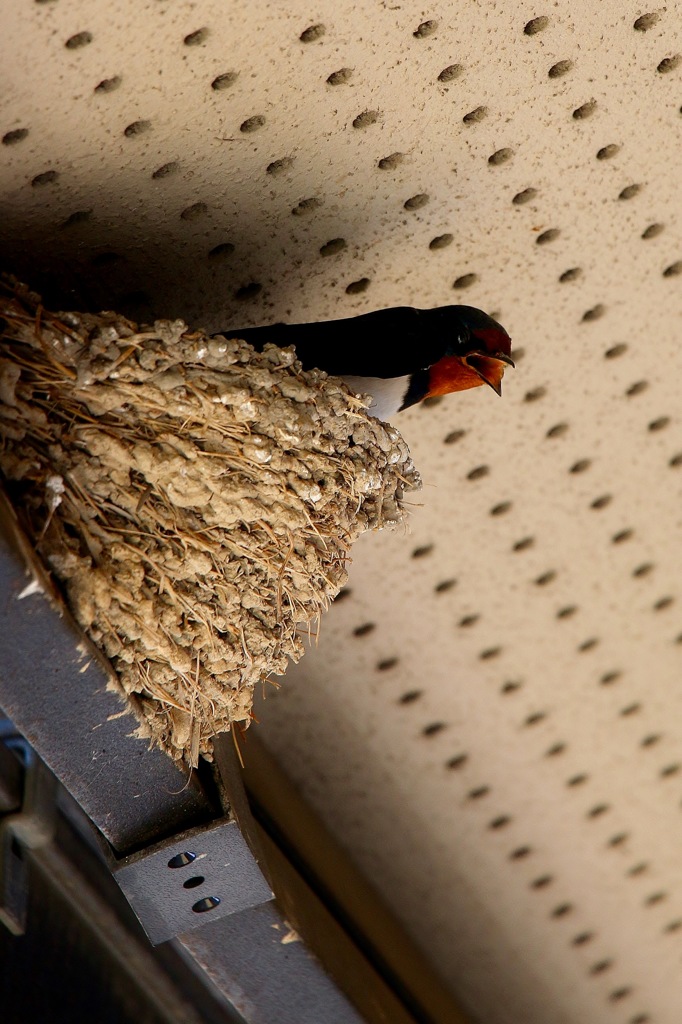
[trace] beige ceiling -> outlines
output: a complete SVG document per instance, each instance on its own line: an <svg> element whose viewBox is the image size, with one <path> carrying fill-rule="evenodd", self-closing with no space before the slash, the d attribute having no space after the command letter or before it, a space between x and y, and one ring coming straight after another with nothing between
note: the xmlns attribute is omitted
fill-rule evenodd
<svg viewBox="0 0 682 1024"><path fill-rule="evenodd" d="M485 1024L679 1024L682 1007L682 422L680 407L682 320L682 2L649 9L623 0L393 4L151 0L105 5L72 0L8 4L0 50L0 252L4 262L72 305L116 306L137 316L179 316L214 329L285 319L324 319L388 305L467 302L497 314L523 353L502 397L472 391L408 413L398 420L425 480L407 530L364 538L357 546L349 591L323 622L320 643L259 709L261 735L403 920L456 994Z"/></svg>

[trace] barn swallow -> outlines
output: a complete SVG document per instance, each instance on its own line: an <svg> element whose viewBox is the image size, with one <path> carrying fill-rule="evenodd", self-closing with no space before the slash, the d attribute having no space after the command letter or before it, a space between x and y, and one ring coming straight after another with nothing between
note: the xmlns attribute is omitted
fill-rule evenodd
<svg viewBox="0 0 682 1024"><path fill-rule="evenodd" d="M451 305L427 309L400 307L382 309L350 318L301 324L278 324L225 332L224 337L243 339L259 351L270 342L280 347L293 346L304 369L318 368L343 379L352 392L371 395L370 414L384 420L424 399L487 384L500 396L504 368L514 365L511 355L511 340L504 328L481 310L470 306Z"/></svg>

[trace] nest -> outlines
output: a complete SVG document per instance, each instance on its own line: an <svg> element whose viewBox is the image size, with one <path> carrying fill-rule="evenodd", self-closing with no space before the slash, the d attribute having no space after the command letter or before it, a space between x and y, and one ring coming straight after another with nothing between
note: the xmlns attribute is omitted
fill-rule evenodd
<svg viewBox="0 0 682 1024"><path fill-rule="evenodd" d="M38 552L62 586L73 615L110 662L145 735L175 757L196 765L199 754L211 755L211 738L236 722L249 723L255 684L279 675L304 653L302 638L345 583L350 545L363 531L401 522L403 490L419 487L419 479L399 431L367 415L364 400L349 393L342 382L319 371L303 372L293 350L268 346L258 354L248 344L188 329L182 321L160 321L144 329L117 314L48 313L25 287L5 277L0 290L0 316L5 321L0 354L0 469L9 493Z"/></svg>

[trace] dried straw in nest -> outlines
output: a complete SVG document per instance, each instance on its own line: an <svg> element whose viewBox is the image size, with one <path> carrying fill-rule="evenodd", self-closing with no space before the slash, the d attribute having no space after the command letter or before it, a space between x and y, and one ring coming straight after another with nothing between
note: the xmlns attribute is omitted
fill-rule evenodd
<svg viewBox="0 0 682 1024"><path fill-rule="evenodd" d="M0 354L0 471L40 555L61 583L76 619L109 659L145 734L176 758L195 764L200 753L211 756L211 737L238 721L248 724L254 686L302 657L301 629L316 620L345 583L349 546L363 531L402 521L402 489L420 486L405 443L394 428L366 415L363 401L320 371L302 372L292 350L269 347L260 355L245 343L189 330L183 322L160 321L144 329L116 314L49 314L25 287L6 277L0 288L0 316L5 321Z"/></svg>

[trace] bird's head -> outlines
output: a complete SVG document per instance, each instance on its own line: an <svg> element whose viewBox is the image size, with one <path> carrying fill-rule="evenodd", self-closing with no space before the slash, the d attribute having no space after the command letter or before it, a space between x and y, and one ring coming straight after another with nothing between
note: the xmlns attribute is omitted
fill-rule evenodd
<svg viewBox="0 0 682 1024"><path fill-rule="evenodd" d="M439 312L443 314L442 324L447 333L443 338L445 347L444 354L430 366L427 397L442 395L486 384L501 396L501 383L505 368L514 365L511 355L511 339L503 327L488 315L474 307L462 306L442 307Z"/></svg>

